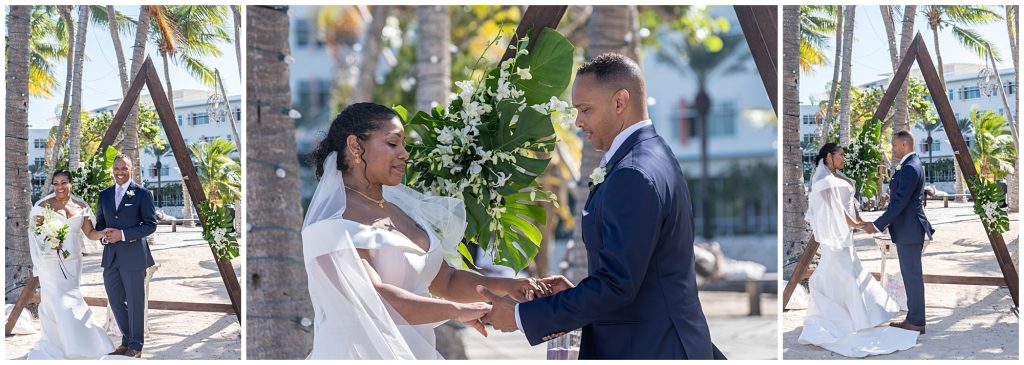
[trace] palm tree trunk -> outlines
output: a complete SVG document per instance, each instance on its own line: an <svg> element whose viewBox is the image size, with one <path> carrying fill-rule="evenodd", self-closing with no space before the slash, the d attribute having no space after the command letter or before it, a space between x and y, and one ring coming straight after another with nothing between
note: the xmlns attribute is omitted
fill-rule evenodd
<svg viewBox="0 0 1024 365"><path fill-rule="evenodd" d="M783 124L782 142L783 166L783 206L784 228L783 237L786 263L795 262L805 249L808 236L808 228L803 218L806 210L806 199L803 181L803 154L800 144L799 81L799 58L800 6L783 6L783 110L782 120Z"/></svg>
<svg viewBox="0 0 1024 365"><path fill-rule="evenodd" d="M447 106L451 80L451 56L449 51L450 35L450 17L446 6L434 5L416 6L416 17L417 21L416 30L418 38L416 48L416 72L417 78L416 101L416 107L418 111L428 111L436 105Z"/></svg>
<svg viewBox="0 0 1024 365"><path fill-rule="evenodd" d="M898 67L900 57L905 51L905 47L898 48L895 39L895 31L893 14L891 5L881 5L880 7L884 20L888 41L891 64L894 75ZM909 129L909 108L907 95L908 89L907 83L903 83L899 92L894 101L894 112L891 121L895 126L895 130L905 130ZM903 27L901 37L901 45L908 47L907 35L908 29L908 17L910 29L912 31L913 20L914 14L912 6L908 6L904 12ZM882 122L888 124L887 120Z"/></svg>
<svg viewBox="0 0 1024 365"><path fill-rule="evenodd" d="M935 50L935 54L937 62L937 69L940 80L944 89L946 90L944 78L944 69L938 39L938 19L929 19L929 25L932 31L933 37L933 43ZM959 203L964 203L968 200L963 195L965 192L965 186L964 177L959 166L957 159L953 157L953 164L955 176L955 194L957 194L955 201Z"/></svg>
<svg viewBox="0 0 1024 365"><path fill-rule="evenodd" d="M5 139L5 192L6 196L5 217L5 303L14 303L29 279L32 277L27 232L28 216L31 205L31 175L28 169L28 137L29 51L31 6L17 6L11 5L9 11L7 20L8 40L8 48L5 78L6 82Z"/></svg>
<svg viewBox="0 0 1024 365"><path fill-rule="evenodd" d="M843 37L843 6L836 6L835 14L836 16L836 31L835 54L833 60L833 73L829 91L829 100L825 118L821 126L818 145L824 144L830 132L834 117L834 111L836 99L836 89L839 82L843 45L845 41Z"/></svg>
<svg viewBox="0 0 1024 365"><path fill-rule="evenodd" d="M416 110L429 112L435 105L447 106L451 82L451 55L449 51L451 27L448 6L428 5L416 7L416 33L418 38L416 48L416 73L417 77L416 98ZM435 328L438 352L446 359L467 359L465 348L461 334L450 320L444 325ZM360 70L364 76L370 76L372 81L373 69L364 68ZM373 57L367 57L364 62L376 56L375 54L367 53ZM365 99L352 99L356 101L365 101ZM374 13L374 23L378 20ZM380 38L379 32L375 37Z"/></svg>
<svg viewBox="0 0 1024 365"><path fill-rule="evenodd" d="M234 42L238 72L240 76L242 75L241 64L241 59L242 55L240 43L241 43L240 33L241 21L240 5L231 5L230 7L233 13L234 38Z"/></svg>
<svg viewBox="0 0 1024 365"><path fill-rule="evenodd" d="M139 153L138 126L138 109L137 105L133 105L125 122L125 134L121 144L121 152L129 156L133 162L133 166L135 166L133 179L141 183L141 163ZM140 72L145 56L145 49L148 38L148 32L150 20L150 5L141 5L140 10L135 41L133 48L130 77L133 78ZM172 94L168 90L168 96L173 98Z"/></svg>
<svg viewBox="0 0 1024 365"><path fill-rule="evenodd" d="M67 36L68 48L66 64L66 77L63 104L62 105L61 117L58 121L58 130L55 138L53 147L48 156L46 177L41 195L47 195L51 186L52 180L52 173L61 156L61 148L64 142L64 135L66 131L71 98L75 56L73 43L75 39L74 34L74 23L71 14L72 6L60 6L59 13L67 29Z"/></svg>
<svg viewBox="0 0 1024 365"><path fill-rule="evenodd" d="M853 34L855 19L855 12L856 6L846 6L845 10L844 29L843 59L840 104L840 131L839 135L840 145L844 146L848 145L850 141L851 105L850 95L851 91L851 76L852 46L854 42Z"/></svg>
<svg viewBox="0 0 1024 365"><path fill-rule="evenodd" d="M1013 59L1015 84L1017 88L1016 92L1020 93L1019 72L1019 12L1019 6L1012 5L1006 7L1006 18L1011 54ZM1007 179L1009 187L1007 197L1008 210L1016 213L1019 209L1019 184L1020 163L1019 159L1014 162L1014 173ZM1020 109L1019 106L1020 100L1019 96L1015 99L1015 106L1013 116L1015 122L1013 125L1019 128L1020 123L1019 113Z"/></svg>
<svg viewBox="0 0 1024 365"><path fill-rule="evenodd" d="M126 93L129 87L129 83L127 71L126 61L124 56L123 49L118 30L119 26L118 24L117 13L112 5L107 5L106 7L109 20L109 27L111 38L113 44L118 65L119 76L122 90L122 95Z"/></svg>
<svg viewBox="0 0 1024 365"><path fill-rule="evenodd" d="M75 62L73 74L73 92L71 104L70 117L70 138L69 167L73 170L79 167L81 155L81 150L80 146L81 140L81 104L82 82L82 72L85 60L84 51L86 41L87 27L89 23L89 6L79 6L78 30L75 42Z"/></svg>
<svg viewBox="0 0 1024 365"><path fill-rule="evenodd" d="M307 279L302 257L300 231L303 213L299 188L299 166L294 138L294 121L270 106L257 111L257 105L291 105L292 97L289 82L289 64L260 52L247 52L247 73L246 94L252 102L246 103L247 127L245 131L248 144L262 147L246 149L246 159L259 161L279 167L269 168L263 164L247 164L247 208L248 241L246 246L247 268L246 340L248 357L254 359L303 359L312 348L311 327L302 324L303 320L311 321L312 311L307 289ZM249 6L246 13L247 45L254 48L276 50L289 54L289 18L285 12L258 6ZM277 169L286 172L282 179L276 175Z"/></svg>
<svg viewBox="0 0 1024 365"><path fill-rule="evenodd" d="M382 44L382 33L383 29L386 24L386 20L391 11L391 7L386 5L374 5L371 10L371 22L367 27L362 42L363 46L361 66L359 67L360 75L353 93L350 103L372 101L376 83L375 77Z"/></svg>
<svg viewBox="0 0 1024 365"><path fill-rule="evenodd" d="M909 100L908 94L909 90L909 84L904 82L895 100L896 106L894 120L894 131L910 130ZM899 54L900 58L907 57L907 52L914 35L914 26L916 15L916 5L907 5L904 9L904 16L902 23L900 46ZM899 59L893 65L893 72L895 73L898 66ZM883 124L883 131L885 127Z"/></svg>

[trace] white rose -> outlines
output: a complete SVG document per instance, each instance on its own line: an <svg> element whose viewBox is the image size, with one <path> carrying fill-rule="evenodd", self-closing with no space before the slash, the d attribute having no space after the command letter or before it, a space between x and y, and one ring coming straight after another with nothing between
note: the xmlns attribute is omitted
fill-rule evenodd
<svg viewBox="0 0 1024 365"><path fill-rule="evenodd" d="M607 172L605 168L601 167L597 167L599 168L595 168L590 176L594 186L603 183L605 176Z"/></svg>

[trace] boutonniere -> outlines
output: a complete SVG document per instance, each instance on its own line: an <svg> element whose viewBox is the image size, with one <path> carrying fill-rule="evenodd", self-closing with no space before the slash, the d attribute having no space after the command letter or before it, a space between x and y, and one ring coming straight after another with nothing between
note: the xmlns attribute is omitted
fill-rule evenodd
<svg viewBox="0 0 1024 365"><path fill-rule="evenodd" d="M135 194L134 189L130 189L126 191L125 195L129 198L133 198Z"/></svg>
<svg viewBox="0 0 1024 365"><path fill-rule="evenodd" d="M601 184L604 180L607 172L606 168L602 167L598 167L593 170L590 176L591 182L591 187Z"/></svg>

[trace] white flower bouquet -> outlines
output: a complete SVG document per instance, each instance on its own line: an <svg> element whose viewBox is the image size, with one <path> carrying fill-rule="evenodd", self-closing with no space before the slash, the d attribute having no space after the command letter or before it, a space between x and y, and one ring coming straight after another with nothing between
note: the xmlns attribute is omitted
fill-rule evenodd
<svg viewBox="0 0 1024 365"><path fill-rule="evenodd" d="M63 275L67 280L67 272L63 260L70 256L70 252L62 247L66 240L69 226L60 221L54 216L55 212L50 209L43 209L41 222L31 226L30 231L36 238L39 245L39 251L45 253L52 251L58 256L59 264Z"/></svg>
<svg viewBox="0 0 1024 365"><path fill-rule="evenodd" d="M468 219L465 237L490 252L495 264L523 270L537 253L542 237L538 226L546 224L546 211L536 203L549 200L558 206L553 194L542 189L535 179L546 170L550 160L548 156L557 142L553 123L573 124L576 110L559 98L571 80L574 48L567 38L547 27L541 31L531 50L529 37L523 37L511 48L516 50L515 56L504 61L477 80L465 80L454 83L460 91L447 108L439 106L429 111L421 111L408 120L405 108L395 108L407 122L411 141L408 145L412 164L406 185L427 194L454 197L465 201ZM469 251L461 244L458 250L472 263Z"/></svg>

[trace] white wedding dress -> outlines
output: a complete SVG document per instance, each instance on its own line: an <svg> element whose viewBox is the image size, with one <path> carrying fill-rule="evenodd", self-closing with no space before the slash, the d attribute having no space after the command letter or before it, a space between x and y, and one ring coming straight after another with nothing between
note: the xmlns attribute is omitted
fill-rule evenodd
<svg viewBox="0 0 1024 365"><path fill-rule="evenodd" d="M307 212L302 233L304 261L307 273L309 292L313 308L314 340L313 347L307 359L441 359L435 347L434 328L444 322L410 325L377 294L356 249L369 250L372 265L382 281L421 296L431 296L427 289L446 259L455 268L461 267L457 246L466 228L465 210L462 202L452 198L427 196L401 185L384 187L384 198L399 207L426 232L430 240L429 249L425 251L407 238L383 229L365 225L342 218L345 207L345 193L340 171L335 168L336 154L332 153L324 164L325 170Z"/></svg>
<svg viewBox="0 0 1024 365"><path fill-rule="evenodd" d="M81 253L83 242L82 226L85 218L93 215L88 207L80 213L68 219L56 213L50 215L69 226L63 247L71 254L61 262L55 250L49 249L49 245L29 233L30 248L34 275L38 276L40 285L39 319L41 327L41 336L34 349L27 354L27 359L33 360L86 359L99 359L114 349L112 341L96 321L79 288L82 271ZM45 209L37 203L32 209L30 215L30 224L34 224L36 216L42 215ZM61 263L66 271L67 278L61 273ZM39 201L46 201L49 197Z"/></svg>
<svg viewBox="0 0 1024 365"><path fill-rule="evenodd" d="M815 345L847 357L863 357L890 353L911 348L916 344L918 332L888 326L888 322L900 311L898 305L885 291L879 282L867 271L863 269L853 244L853 232L846 221L846 217L856 217L856 202L853 186L845 179L833 175L820 163L812 183L807 219L811 225L815 240L820 243L820 262L810 279L810 300L798 343Z"/></svg>

